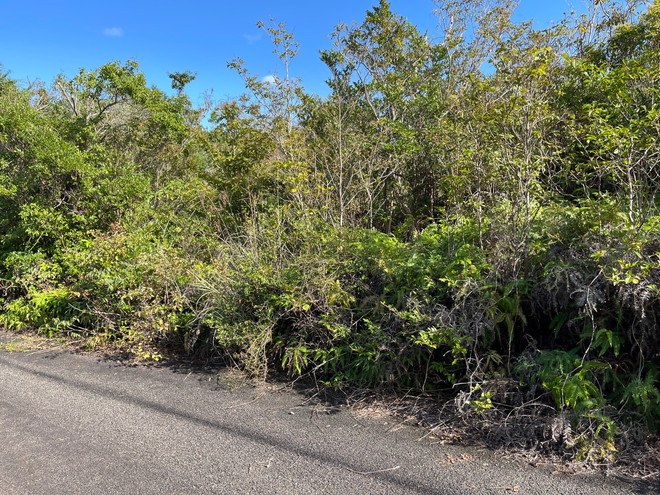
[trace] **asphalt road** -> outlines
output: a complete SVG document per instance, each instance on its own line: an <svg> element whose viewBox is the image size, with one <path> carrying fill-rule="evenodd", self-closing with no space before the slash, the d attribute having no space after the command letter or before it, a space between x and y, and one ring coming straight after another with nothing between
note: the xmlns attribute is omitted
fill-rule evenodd
<svg viewBox="0 0 660 495"><path fill-rule="evenodd" d="M489 451L433 443L422 430L409 426L392 427L396 420L388 417L363 417L342 408L322 406L295 392L242 386L229 376L191 372L183 369L129 366L92 356L52 350L21 353L0 352L0 495L119 494L431 494L569 494L600 495L656 493L652 486L595 475L550 474L550 469L534 468L522 462L506 460ZM7 334L0 333L0 340L7 340Z"/></svg>

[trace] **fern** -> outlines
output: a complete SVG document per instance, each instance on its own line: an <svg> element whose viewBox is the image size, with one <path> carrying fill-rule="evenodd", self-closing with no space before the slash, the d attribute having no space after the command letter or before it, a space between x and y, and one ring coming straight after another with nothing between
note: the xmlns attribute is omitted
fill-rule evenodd
<svg viewBox="0 0 660 495"><path fill-rule="evenodd" d="M660 391L657 385L660 374L660 370L655 366L651 366L643 379L640 375L633 376L629 382L623 389L619 401L624 406L632 403L639 414L643 415L651 429L654 429L660 425Z"/></svg>

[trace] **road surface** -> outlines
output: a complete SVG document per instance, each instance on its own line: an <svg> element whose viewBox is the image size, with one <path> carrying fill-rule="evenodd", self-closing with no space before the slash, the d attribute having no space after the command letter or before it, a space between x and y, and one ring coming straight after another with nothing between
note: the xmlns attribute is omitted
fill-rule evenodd
<svg viewBox="0 0 660 495"><path fill-rule="evenodd" d="M391 427L396 421L387 417L356 417L355 413L340 407L324 407L295 392L242 386L230 376L193 372L176 368L130 366L91 355L77 355L60 349L29 352L0 353L0 495L189 494L556 494L606 495L656 493L653 486L594 475L559 475L479 449L435 444L420 429L410 426ZM0 333L0 341L10 336Z"/></svg>

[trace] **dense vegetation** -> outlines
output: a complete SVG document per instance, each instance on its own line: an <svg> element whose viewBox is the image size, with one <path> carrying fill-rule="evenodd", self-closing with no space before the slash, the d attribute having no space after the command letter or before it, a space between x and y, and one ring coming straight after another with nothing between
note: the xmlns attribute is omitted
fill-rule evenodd
<svg viewBox="0 0 660 495"><path fill-rule="evenodd" d="M221 356L255 374L281 368L294 375L310 373L330 385L407 388L437 396L452 392L467 415L534 402L562 421L553 423L552 439L581 458L612 457L621 426L635 422L657 432L660 422L660 200L660 1L638 12L636 2L595 1L589 14L541 31L510 21L512 1L436 1L441 37L435 40L396 14L384 0L368 12L362 24L335 28L332 47L320 54L329 71L328 96L311 96L289 72L298 46L283 24L259 24L271 37L286 74L264 82L237 60L230 64L244 79L248 93L233 100L194 109L184 90L195 74L173 72L171 95L148 85L136 62L115 62L43 85L21 86L6 73L0 76L0 320L5 328L84 338L88 348L112 344L153 360L174 349L196 356Z"/></svg>

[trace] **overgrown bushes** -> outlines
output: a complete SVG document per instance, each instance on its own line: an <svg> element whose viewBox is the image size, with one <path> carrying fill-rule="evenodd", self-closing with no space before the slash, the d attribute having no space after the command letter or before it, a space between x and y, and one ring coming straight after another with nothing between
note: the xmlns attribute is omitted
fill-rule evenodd
<svg viewBox="0 0 660 495"><path fill-rule="evenodd" d="M220 356L258 376L276 368L295 376L309 374L327 385L408 389L456 400L458 412L493 416L529 404L543 405L540 417L554 418L549 438L583 459L612 458L624 425L636 422L655 432L659 428L660 216L658 209L660 116L658 105L658 2L638 17L631 2L594 2L595 18L542 31L510 22L510 1L489 12L482 1L438 3L439 15L462 20L435 43L382 2L369 11L362 26L340 26L323 58L331 73L328 97L309 96L293 78L263 84L237 61L231 64L245 78L248 94L214 108L208 126L202 126L203 109L193 109L184 92L184 79L173 77L176 97L148 87L135 62L107 64L69 80L59 76L52 89L20 86L6 75L0 77L0 322L5 328L79 337L90 347L112 344L149 360L177 350L199 357ZM283 25L265 26L283 63L291 64L298 48ZM472 41L465 37L469 12L477 12ZM481 65L490 56L493 71L481 72ZM620 16L603 15L613 8Z"/></svg>

